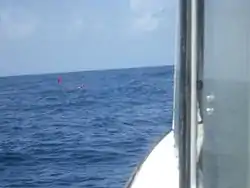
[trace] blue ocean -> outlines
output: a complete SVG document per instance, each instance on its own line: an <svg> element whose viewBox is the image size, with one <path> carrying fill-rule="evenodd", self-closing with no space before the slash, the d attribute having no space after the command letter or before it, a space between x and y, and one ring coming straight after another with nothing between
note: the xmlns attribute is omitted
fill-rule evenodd
<svg viewBox="0 0 250 188"><path fill-rule="evenodd" d="M173 96L173 66L162 66L164 67L126 69L102 71L91 71L71 73L5 77L0 78L0 187L9 188L19 187L24 188L81 188L123 188L137 165L144 159L150 150L165 133L171 128ZM56 81L59 75L62 79L61 85Z"/></svg>

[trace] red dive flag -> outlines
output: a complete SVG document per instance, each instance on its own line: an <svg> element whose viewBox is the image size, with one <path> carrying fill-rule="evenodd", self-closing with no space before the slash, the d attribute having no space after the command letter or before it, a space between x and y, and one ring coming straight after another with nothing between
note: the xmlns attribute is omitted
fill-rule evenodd
<svg viewBox="0 0 250 188"><path fill-rule="evenodd" d="M58 77L57 82L58 80L58 84L60 84L62 82L62 78L60 77Z"/></svg>

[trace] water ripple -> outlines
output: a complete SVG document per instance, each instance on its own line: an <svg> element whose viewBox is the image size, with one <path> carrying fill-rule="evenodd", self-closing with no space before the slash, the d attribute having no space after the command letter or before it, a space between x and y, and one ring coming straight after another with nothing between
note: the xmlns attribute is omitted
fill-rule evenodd
<svg viewBox="0 0 250 188"><path fill-rule="evenodd" d="M4 187L21 187L25 188L48 187L58 188L65 187L112 188L123 187L136 166L145 156L150 148L167 132L171 125L172 115L173 67L161 67L157 68L131 69L125 70L73 73L63 74L63 85L59 86L56 81L57 75L28 76L1 78L0 83L1 90L0 95L0 185ZM77 89L82 78L84 80L85 90Z"/></svg>

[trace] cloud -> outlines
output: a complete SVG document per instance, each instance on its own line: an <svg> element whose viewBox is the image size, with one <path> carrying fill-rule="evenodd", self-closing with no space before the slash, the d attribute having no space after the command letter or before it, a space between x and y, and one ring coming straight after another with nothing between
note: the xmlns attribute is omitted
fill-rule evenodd
<svg viewBox="0 0 250 188"><path fill-rule="evenodd" d="M78 16L75 12L67 11L63 11L60 9L57 11L51 11L47 13L39 9L35 9L30 5L26 7L23 7L18 4L12 4L8 6L4 6L0 7L0 41L17 41L21 39L31 39L31 37L35 37L35 39L47 40L72 39L76 38L85 28L85 24L82 14L78 14Z"/></svg>
<svg viewBox="0 0 250 188"><path fill-rule="evenodd" d="M147 32L153 31L157 28L159 24L159 20L155 18L154 18L150 15L145 15L134 19L132 24L132 28L137 31L141 32L144 31L149 31Z"/></svg>
<svg viewBox="0 0 250 188"><path fill-rule="evenodd" d="M65 34L69 36L75 37L76 35L77 34L82 33L84 30L85 24L82 18L80 17L77 17L70 19L66 22L63 22L62 27L65 27L64 31L69 31L67 32L69 33L64 33L65 36Z"/></svg>
<svg viewBox="0 0 250 188"><path fill-rule="evenodd" d="M168 16L169 18L168 19L174 19L170 12L174 12L170 10L177 8L175 7L176 3L173 1L177 1L175 0L129 0L129 6L133 16L132 17L132 22L131 26L132 31L136 33L139 32L139 33L144 32L151 32L155 31L161 26L162 20L166 19Z"/></svg>
<svg viewBox="0 0 250 188"><path fill-rule="evenodd" d="M3 9L5 10L0 10L0 38L3 39L10 39L10 40L23 38L31 36L34 32L36 28L36 23L32 16L27 13L27 12L20 9Z"/></svg>
<svg viewBox="0 0 250 188"><path fill-rule="evenodd" d="M151 15L161 11L166 5L166 0L130 0L130 6L131 10L135 12L136 14L140 15L151 14Z"/></svg>

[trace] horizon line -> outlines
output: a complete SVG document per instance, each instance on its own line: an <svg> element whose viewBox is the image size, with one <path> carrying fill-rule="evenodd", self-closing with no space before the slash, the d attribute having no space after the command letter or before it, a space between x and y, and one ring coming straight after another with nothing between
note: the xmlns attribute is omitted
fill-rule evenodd
<svg viewBox="0 0 250 188"><path fill-rule="evenodd" d="M130 69L147 68L152 68L163 67L174 66L174 64L167 64L165 65L152 65L142 66L128 67L112 68L103 68L97 69L81 70L70 71L56 72L52 72L36 73L28 73L12 75L1 76L0 74L0 78L12 77L27 76L39 76L44 75L63 74L73 73L88 72L92 72L109 71L122 70L126 69Z"/></svg>

